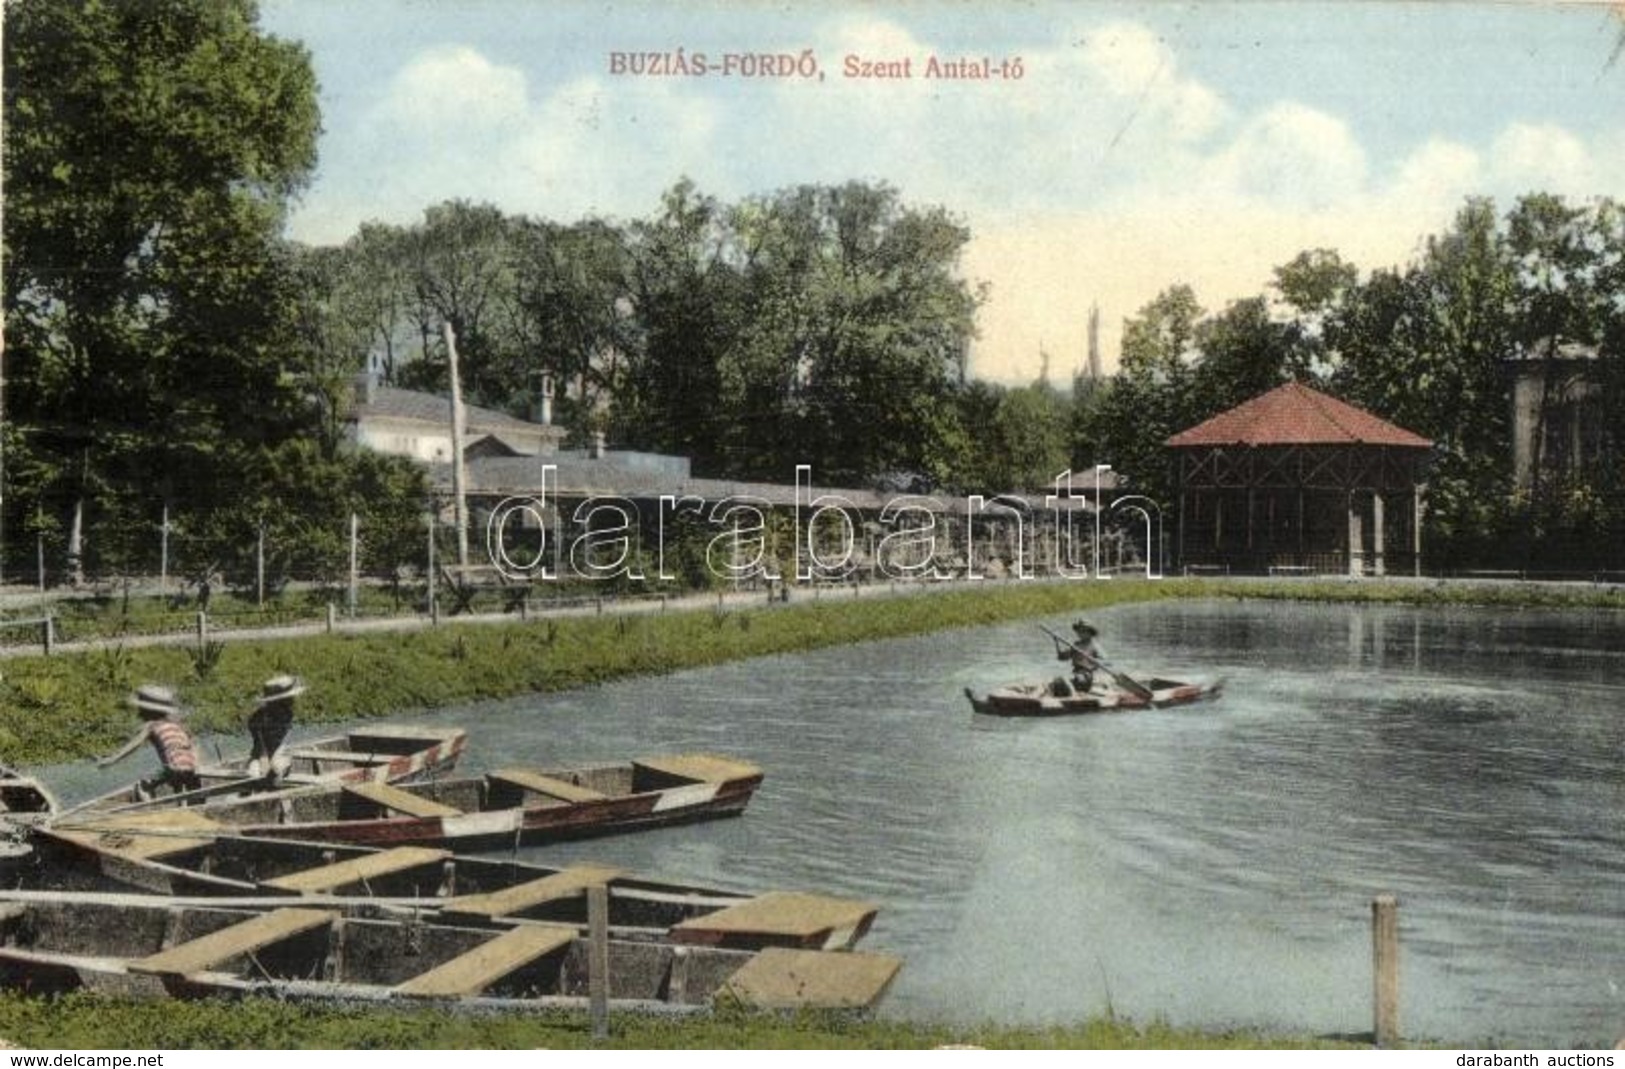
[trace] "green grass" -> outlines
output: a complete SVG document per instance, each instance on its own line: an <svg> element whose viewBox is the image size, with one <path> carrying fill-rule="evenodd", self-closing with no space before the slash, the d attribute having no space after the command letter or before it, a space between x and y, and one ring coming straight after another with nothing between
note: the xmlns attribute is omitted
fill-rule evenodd
<svg viewBox="0 0 1625 1069"><path fill-rule="evenodd" d="M0 660L0 758L17 765L58 762L105 752L127 736L134 723L122 700L138 684L151 681L176 685L197 729L236 733L265 678L284 671L301 674L312 686L298 706L302 723L357 720L582 686L634 675L656 674L753 657L1102 608L1109 605L1162 599L1225 598L1590 609L1625 609L1625 594L1608 588L1581 586L1302 580L1177 580L1159 581L997 583L897 597L852 598L837 594L745 609L564 617L471 626L452 623L415 632L322 635L254 642L227 642L220 647L108 648L76 653Z"/></svg>
<svg viewBox="0 0 1625 1069"><path fill-rule="evenodd" d="M584 1013L548 1013L499 1016L286 1003L270 1000L171 1002L127 1002L80 995L51 999L0 993L0 1036L18 1046L35 1049L515 1049L596 1047L638 1049L918 1049L949 1044L1005 1049L1340 1049L1352 1044L1310 1037L1272 1036L1252 1031L1208 1032L1103 1019L1061 1027L957 1026L824 1015L789 1016L725 1011L682 1019L612 1014L609 1039L595 1044Z"/></svg>

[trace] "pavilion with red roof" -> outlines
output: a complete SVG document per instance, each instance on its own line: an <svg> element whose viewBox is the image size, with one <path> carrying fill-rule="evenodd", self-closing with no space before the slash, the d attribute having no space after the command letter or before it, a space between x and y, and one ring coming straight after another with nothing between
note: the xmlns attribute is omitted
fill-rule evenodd
<svg viewBox="0 0 1625 1069"><path fill-rule="evenodd" d="M1284 570L1357 574L1420 570L1421 473L1433 444L1427 439L1326 394L1297 383L1287 383L1171 437L1166 443L1174 457L1178 518L1178 556L1181 566L1255 572Z"/></svg>

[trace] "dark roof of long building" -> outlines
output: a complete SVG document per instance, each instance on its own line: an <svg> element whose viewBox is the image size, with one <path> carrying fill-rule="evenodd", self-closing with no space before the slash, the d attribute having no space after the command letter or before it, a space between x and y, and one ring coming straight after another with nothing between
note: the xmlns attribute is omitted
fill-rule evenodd
<svg viewBox="0 0 1625 1069"><path fill-rule="evenodd" d="M1431 441L1341 400L1294 382L1276 388L1167 439L1167 447L1326 445L1372 445L1411 448L1430 448Z"/></svg>
<svg viewBox="0 0 1625 1069"><path fill-rule="evenodd" d="M371 402L358 401L351 413L351 420L369 416L413 420L448 426L449 433L449 399L427 393L380 385L374 387ZM531 423L499 411L464 403L464 419L469 428L489 431L500 430L534 432L544 429L547 425Z"/></svg>

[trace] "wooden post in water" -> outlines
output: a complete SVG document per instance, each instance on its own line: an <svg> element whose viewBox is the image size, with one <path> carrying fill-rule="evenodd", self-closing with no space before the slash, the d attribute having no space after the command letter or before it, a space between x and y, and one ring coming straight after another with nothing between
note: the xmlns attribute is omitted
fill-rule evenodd
<svg viewBox="0 0 1625 1069"><path fill-rule="evenodd" d="M1397 900L1391 893L1374 898L1371 906L1372 916L1374 999L1374 1043L1380 1047L1391 1047L1397 1044L1399 1037L1398 1013L1399 995Z"/></svg>
<svg viewBox="0 0 1625 1069"><path fill-rule="evenodd" d="M592 1035L595 1041L608 1038L609 963L608 916L608 892L605 884L597 883L587 888L588 925L589 931L588 964L589 1005Z"/></svg>

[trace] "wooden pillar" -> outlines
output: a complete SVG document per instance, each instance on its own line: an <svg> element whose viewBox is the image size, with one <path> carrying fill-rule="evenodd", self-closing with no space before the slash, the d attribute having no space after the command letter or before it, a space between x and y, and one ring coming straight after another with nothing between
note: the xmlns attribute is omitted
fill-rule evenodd
<svg viewBox="0 0 1625 1069"><path fill-rule="evenodd" d="M589 1013L593 1040L602 1040L608 1037L609 963L608 914L608 895L606 886L600 883L587 888L588 922L589 933L588 960Z"/></svg>
<svg viewBox="0 0 1625 1069"><path fill-rule="evenodd" d="M1363 574L1363 538L1361 510L1356 495L1352 490L1346 494L1347 510L1347 528L1346 541L1348 572L1349 576L1359 576Z"/></svg>
<svg viewBox="0 0 1625 1069"><path fill-rule="evenodd" d="M1372 497L1373 537L1373 570L1375 575L1380 577L1385 575L1385 563L1384 559L1385 539L1384 525L1385 521L1383 497L1380 492L1375 492Z"/></svg>
<svg viewBox="0 0 1625 1069"><path fill-rule="evenodd" d="M1297 514L1296 518L1297 534L1297 552L1300 558L1298 564L1306 563L1301 559L1305 551L1305 517L1306 499L1304 490L1300 487L1297 493Z"/></svg>
<svg viewBox="0 0 1625 1069"><path fill-rule="evenodd" d="M1421 484L1413 484L1412 535L1413 573L1416 577L1420 577L1422 573L1422 530L1423 512L1422 489Z"/></svg>
<svg viewBox="0 0 1625 1069"><path fill-rule="evenodd" d="M1178 518L1178 537L1177 550L1179 565L1182 570L1185 564L1185 538L1187 522L1187 516L1186 503L1187 493L1182 486L1179 493Z"/></svg>
<svg viewBox="0 0 1625 1069"><path fill-rule="evenodd" d="M1397 902L1394 896L1385 894L1373 899L1372 904L1374 1041L1380 1047L1392 1047L1399 1040L1398 1010L1399 998Z"/></svg>

